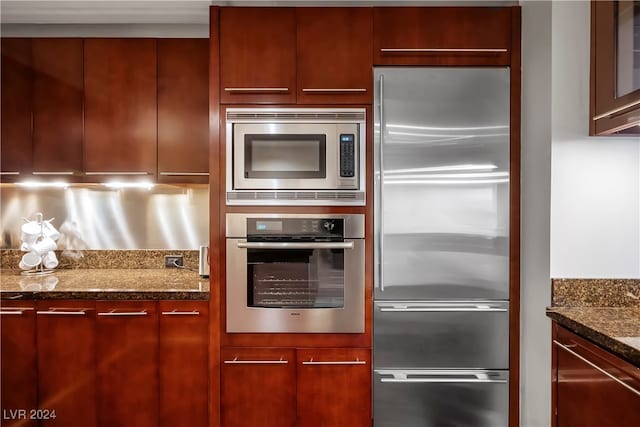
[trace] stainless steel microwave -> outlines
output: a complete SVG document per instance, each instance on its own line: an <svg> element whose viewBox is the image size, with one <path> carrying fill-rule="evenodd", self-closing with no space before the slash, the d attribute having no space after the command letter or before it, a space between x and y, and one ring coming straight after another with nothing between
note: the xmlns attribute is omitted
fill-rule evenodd
<svg viewBox="0 0 640 427"><path fill-rule="evenodd" d="M366 113L364 108L228 108L226 112L226 197L228 205L365 205L365 169Z"/></svg>

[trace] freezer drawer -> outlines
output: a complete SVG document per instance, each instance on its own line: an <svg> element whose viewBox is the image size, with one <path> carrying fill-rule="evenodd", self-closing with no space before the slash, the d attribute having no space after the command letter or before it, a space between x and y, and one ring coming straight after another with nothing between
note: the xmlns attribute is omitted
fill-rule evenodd
<svg viewBox="0 0 640 427"><path fill-rule="evenodd" d="M508 371L468 370L374 370L374 427L508 427Z"/></svg>
<svg viewBox="0 0 640 427"><path fill-rule="evenodd" d="M374 367L379 368L408 368L413 367L483 369L508 369L509 341L509 306L507 301L446 302L385 301L375 301L374 306Z"/></svg>

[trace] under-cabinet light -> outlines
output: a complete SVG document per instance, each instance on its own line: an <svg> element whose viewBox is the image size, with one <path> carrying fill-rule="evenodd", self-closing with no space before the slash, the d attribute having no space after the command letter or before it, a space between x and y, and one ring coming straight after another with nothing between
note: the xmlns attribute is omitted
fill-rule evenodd
<svg viewBox="0 0 640 427"><path fill-rule="evenodd" d="M22 187L37 189L42 188L60 188L65 189L69 187L69 183L57 181L55 182L31 181L26 181L24 182L19 182L16 184Z"/></svg>
<svg viewBox="0 0 640 427"><path fill-rule="evenodd" d="M120 189L127 188L140 189L151 190L154 186L154 184L150 182L119 182L116 181L104 183L105 186L112 189Z"/></svg>

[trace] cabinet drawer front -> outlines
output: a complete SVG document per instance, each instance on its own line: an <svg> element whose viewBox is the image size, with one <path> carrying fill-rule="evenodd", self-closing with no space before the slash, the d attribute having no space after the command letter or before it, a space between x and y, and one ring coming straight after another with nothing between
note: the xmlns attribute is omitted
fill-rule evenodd
<svg viewBox="0 0 640 427"><path fill-rule="evenodd" d="M467 368L508 369L508 347L509 315L507 302L448 303L393 302L377 301L374 307L374 359L376 368L393 367Z"/></svg>
<svg viewBox="0 0 640 427"><path fill-rule="evenodd" d="M393 371L375 370L374 375L374 426L379 427L434 427L445 426L508 427L508 376L506 372L437 372L412 370L402 371Z"/></svg>
<svg viewBox="0 0 640 427"><path fill-rule="evenodd" d="M374 8L374 65L508 65L510 60L509 48L511 41L511 8L451 7L435 8Z"/></svg>

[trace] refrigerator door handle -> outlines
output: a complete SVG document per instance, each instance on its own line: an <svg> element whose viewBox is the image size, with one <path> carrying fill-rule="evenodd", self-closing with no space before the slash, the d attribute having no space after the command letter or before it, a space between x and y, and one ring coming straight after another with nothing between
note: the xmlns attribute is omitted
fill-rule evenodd
<svg viewBox="0 0 640 427"><path fill-rule="evenodd" d="M488 302L468 303L436 303L404 302L385 303L377 302L376 304L381 312L508 312L508 305L503 303Z"/></svg>
<svg viewBox="0 0 640 427"><path fill-rule="evenodd" d="M384 111L384 75L380 75L379 86L379 100L380 98L379 111L380 124L379 128L378 160L379 169L377 174L378 182L378 199L379 203L378 208L378 267L378 284L381 292L384 292L384 287L383 274L384 270L383 261L384 235L384 196L383 192L384 180L384 174L383 145L385 128Z"/></svg>
<svg viewBox="0 0 640 427"><path fill-rule="evenodd" d="M381 376L380 382L385 383L508 383L508 373L504 371L475 370L392 370L381 369L374 371Z"/></svg>

